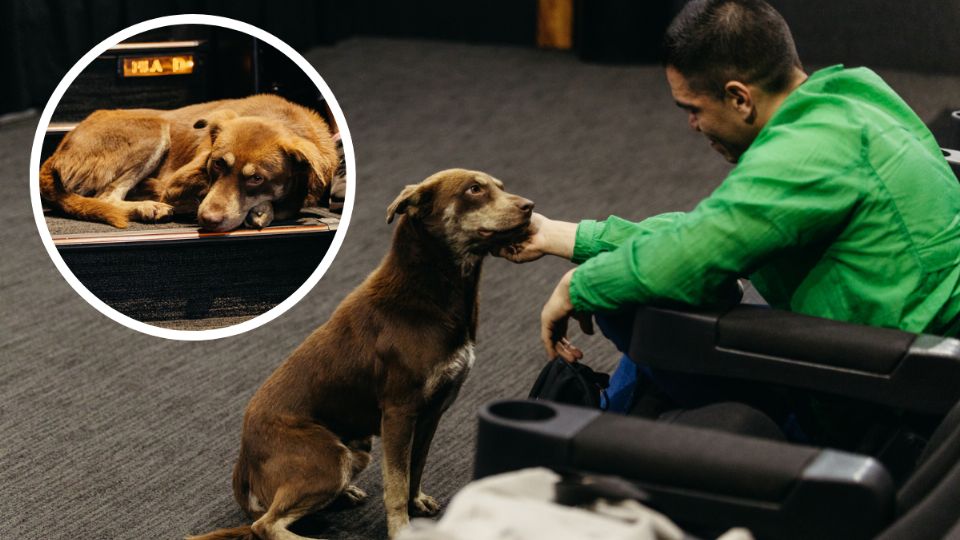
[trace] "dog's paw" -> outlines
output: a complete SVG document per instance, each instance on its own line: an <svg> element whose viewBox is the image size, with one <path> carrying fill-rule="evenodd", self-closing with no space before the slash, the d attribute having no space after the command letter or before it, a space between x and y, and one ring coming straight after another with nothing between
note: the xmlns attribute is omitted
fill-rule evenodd
<svg viewBox="0 0 960 540"><path fill-rule="evenodd" d="M359 505L366 501L368 494L356 485L349 485L344 490L341 495L342 498L353 505Z"/></svg>
<svg viewBox="0 0 960 540"><path fill-rule="evenodd" d="M155 201L143 201L138 203L134 211L134 214L137 220L148 223L153 222L158 222L172 217L174 212L174 207L167 204Z"/></svg>
<svg viewBox="0 0 960 540"><path fill-rule="evenodd" d="M416 498L410 501L409 507L410 515L416 517L430 517L438 514L440 509L440 504L432 497L421 492Z"/></svg>
<svg viewBox="0 0 960 540"><path fill-rule="evenodd" d="M245 220L245 225L249 228L258 229L262 229L269 225L274 220L274 212L272 203L268 201L259 204L250 210Z"/></svg>

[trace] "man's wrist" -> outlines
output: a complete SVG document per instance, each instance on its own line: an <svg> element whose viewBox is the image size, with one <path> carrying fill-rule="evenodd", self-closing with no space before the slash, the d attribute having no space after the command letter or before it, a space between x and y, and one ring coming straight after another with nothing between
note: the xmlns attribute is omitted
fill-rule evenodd
<svg viewBox="0 0 960 540"><path fill-rule="evenodd" d="M577 224L563 221L547 219L543 225L544 240L545 240L544 252L567 259L572 259L576 236Z"/></svg>

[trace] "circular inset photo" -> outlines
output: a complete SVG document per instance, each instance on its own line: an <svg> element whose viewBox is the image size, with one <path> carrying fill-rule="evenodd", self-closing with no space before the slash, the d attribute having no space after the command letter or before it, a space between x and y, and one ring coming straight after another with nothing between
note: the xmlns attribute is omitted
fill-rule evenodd
<svg viewBox="0 0 960 540"><path fill-rule="evenodd" d="M272 35L244 23L220 17L186 15L154 19L128 28L103 42L78 62L56 89L40 119L31 161L32 198L38 229L49 253L66 280L92 305L111 318L136 330L171 339L211 339L240 333L271 320L297 302L318 281L336 254L349 221L355 174L353 151L345 120L330 89L303 57Z"/></svg>

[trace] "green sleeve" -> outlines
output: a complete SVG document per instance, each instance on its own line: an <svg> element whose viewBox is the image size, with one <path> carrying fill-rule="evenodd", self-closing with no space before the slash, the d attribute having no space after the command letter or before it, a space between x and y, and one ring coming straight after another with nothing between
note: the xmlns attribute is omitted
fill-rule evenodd
<svg viewBox="0 0 960 540"><path fill-rule="evenodd" d="M747 275L778 251L815 242L839 228L855 206L863 188L857 184L858 175L844 173L861 165L859 137L849 131L857 129L846 118L828 118L799 128L789 125L762 133L720 187L692 211L681 215L671 224L646 234L634 236L615 249L595 255L575 270L570 286L570 294L574 308L579 311L610 311L625 305L664 299L695 305L707 304L724 283L735 277Z"/></svg>
<svg viewBox="0 0 960 540"><path fill-rule="evenodd" d="M683 214L679 212L672 212L651 217L639 222L631 222L615 216L610 216L606 221L585 220L580 222L577 229L572 261L579 264L601 253L614 250L631 238L648 234L673 223Z"/></svg>

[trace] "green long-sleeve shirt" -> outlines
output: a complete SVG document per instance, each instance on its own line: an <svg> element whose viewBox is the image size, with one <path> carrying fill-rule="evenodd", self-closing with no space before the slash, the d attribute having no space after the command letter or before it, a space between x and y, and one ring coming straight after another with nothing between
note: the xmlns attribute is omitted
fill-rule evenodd
<svg viewBox="0 0 960 540"><path fill-rule="evenodd" d="M706 303L730 278L747 276L772 306L810 315L911 331L955 335L960 333L960 187L929 130L903 100L872 71L835 66L815 72L783 102L722 184L691 212L664 214L635 224L612 216L604 222L582 221L577 231L573 262L583 262L575 271L570 285L571 300L577 311L610 311L625 305L667 299L695 305Z"/></svg>

